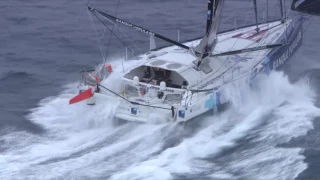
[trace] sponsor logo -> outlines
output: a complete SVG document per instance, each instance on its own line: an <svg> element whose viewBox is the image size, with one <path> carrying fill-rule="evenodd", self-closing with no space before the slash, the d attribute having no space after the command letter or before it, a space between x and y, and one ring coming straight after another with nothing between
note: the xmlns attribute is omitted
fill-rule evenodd
<svg viewBox="0 0 320 180"><path fill-rule="evenodd" d="M178 116L181 118L185 118L185 111L183 110L179 110Z"/></svg>
<svg viewBox="0 0 320 180"><path fill-rule="evenodd" d="M296 39L292 42L288 49L282 54L280 58L279 58L273 62L273 70L274 70L282 66L288 59L293 53L294 51L297 47L302 38L302 31L300 30L298 34Z"/></svg>
<svg viewBox="0 0 320 180"><path fill-rule="evenodd" d="M211 10L208 10L207 15L207 19L210 20L211 18Z"/></svg>
<svg viewBox="0 0 320 180"><path fill-rule="evenodd" d="M116 21L124 25L132 28L147 34L152 35L154 36L155 34L154 33L149 31L136 26L132 24L122 20L118 19L116 19Z"/></svg>
<svg viewBox="0 0 320 180"><path fill-rule="evenodd" d="M159 91L160 89L160 87L153 86L147 87L146 85L140 84L138 85L142 88L149 89L153 89ZM174 90L170 89L169 90L168 88L164 90L167 92L174 92Z"/></svg>
<svg viewBox="0 0 320 180"><path fill-rule="evenodd" d="M131 114L136 115L137 115L137 110L139 109L135 108L131 108Z"/></svg>
<svg viewBox="0 0 320 180"><path fill-rule="evenodd" d="M213 95L212 94L208 100L206 100L205 104L205 108L210 109L214 108L215 104L215 99Z"/></svg>

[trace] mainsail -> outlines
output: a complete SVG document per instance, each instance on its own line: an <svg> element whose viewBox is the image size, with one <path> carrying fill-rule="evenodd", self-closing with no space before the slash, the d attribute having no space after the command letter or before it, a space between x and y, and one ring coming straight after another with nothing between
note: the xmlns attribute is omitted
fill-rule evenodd
<svg viewBox="0 0 320 180"><path fill-rule="evenodd" d="M312 15L315 15L320 16L320 0L293 0L291 7L292 10L295 11Z"/></svg>
<svg viewBox="0 0 320 180"><path fill-rule="evenodd" d="M215 47L217 40L217 34L220 23L222 13L222 9L224 2L224 0L209 0L208 2L207 21L206 34L201 41L195 48L195 51L206 56L206 55L210 54Z"/></svg>

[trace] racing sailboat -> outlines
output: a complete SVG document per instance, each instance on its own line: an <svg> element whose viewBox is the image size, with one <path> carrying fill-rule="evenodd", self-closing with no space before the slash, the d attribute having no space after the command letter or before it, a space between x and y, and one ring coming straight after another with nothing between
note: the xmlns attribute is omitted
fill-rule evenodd
<svg viewBox="0 0 320 180"><path fill-rule="evenodd" d="M115 117L126 121L149 122L152 114L156 113L168 121L180 122L189 120L206 112L211 111L216 112L225 107L229 102L225 92L226 84L236 81L241 78L246 78L250 81L261 72L269 73L270 71L279 69L287 62L289 58L299 47L302 41L302 21L300 15L290 19L282 18L278 20L259 23L257 16L257 1L253 0L255 9L256 23L251 25L218 33L225 0L209 0L208 3L206 32L203 38L183 43L175 41L152 31L118 18L92 7L88 6L88 11L95 15L104 18L114 25L126 26L146 34L153 38L158 38L174 45L158 49L139 55L139 64L126 70L121 82L122 90L118 92L113 91L101 83L112 73L111 65L103 65L96 71L83 70L80 93L68 102L71 104L86 100L88 105L94 105L96 98L112 98L118 100L119 104L115 113ZM283 8L281 2L281 11L283 15Z"/></svg>

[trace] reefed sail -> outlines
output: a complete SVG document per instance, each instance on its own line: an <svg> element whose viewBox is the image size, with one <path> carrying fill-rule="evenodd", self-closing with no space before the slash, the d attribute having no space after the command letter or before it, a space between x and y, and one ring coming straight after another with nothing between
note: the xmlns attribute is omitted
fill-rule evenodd
<svg viewBox="0 0 320 180"><path fill-rule="evenodd" d="M320 0L293 0L291 7L292 10L295 11L308 14L311 15L315 15L320 16Z"/></svg>

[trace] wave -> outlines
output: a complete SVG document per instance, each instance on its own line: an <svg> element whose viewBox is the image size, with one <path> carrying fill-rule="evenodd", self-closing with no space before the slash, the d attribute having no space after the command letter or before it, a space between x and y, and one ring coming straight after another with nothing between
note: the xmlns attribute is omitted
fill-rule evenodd
<svg viewBox="0 0 320 180"><path fill-rule="evenodd" d="M257 179L262 178L293 179L308 166L303 161L305 157L301 154L302 148L287 148L279 146L293 138L304 135L313 128L312 119L320 115L319 109L314 106L314 100L315 94L306 81L302 80L293 84L282 73L274 72L270 76L257 79L255 88L253 90L245 86L243 82L230 85L227 92L231 98L233 106L229 110L217 115L198 118L184 125L176 124L141 124L129 123L119 126L115 126L113 117L117 102L100 100L95 107L82 104L69 105L68 101L77 93L76 84L65 86L66 90L58 96L46 98L40 102L38 108L32 109L28 119L42 126L47 129L47 133L26 147L14 149L0 156L0 179L24 179L81 178L92 179L96 178L125 179L172 179L179 178L190 179L194 178L235 179ZM107 81L103 82L105 86L112 86L121 77L122 67L119 62L114 68L113 76ZM127 63L126 68L141 62L133 61Z"/></svg>
<svg viewBox="0 0 320 180"><path fill-rule="evenodd" d="M21 72L14 71L10 71L8 72L3 74L1 78L0 77L0 81L9 80L13 80L23 78L33 77L33 74L31 74L27 72L23 72L19 71Z"/></svg>
<svg viewBox="0 0 320 180"><path fill-rule="evenodd" d="M6 20L10 21L18 25L28 25L26 24L30 23L30 19L26 17L7 17Z"/></svg>

